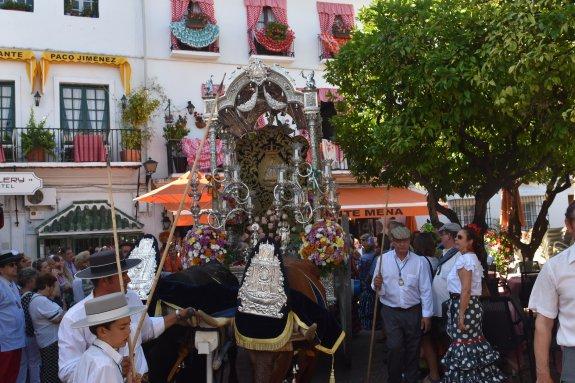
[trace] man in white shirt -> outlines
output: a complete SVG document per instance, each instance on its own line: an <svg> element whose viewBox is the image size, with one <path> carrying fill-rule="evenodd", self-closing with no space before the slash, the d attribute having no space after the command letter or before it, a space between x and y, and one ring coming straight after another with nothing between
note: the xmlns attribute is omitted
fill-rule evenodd
<svg viewBox="0 0 575 383"><path fill-rule="evenodd" d="M77 364L85 350L93 343L96 338L87 328L73 329L72 323L81 319L86 315L84 305L86 301L104 295L121 291L117 270L115 253L111 250L104 250L94 254L90 258L90 267L78 272L76 276L83 279L91 279L94 285L94 291L81 301L70 308L61 321L58 333L59 347L59 379L65 383L71 383ZM173 325L180 319L188 316L188 308L163 317L150 317L146 314L140 335L136 341L134 361L136 372L143 375L148 371L148 367L141 344L146 341L153 339L162 334L165 329ZM127 270L138 265L142 261L138 259L123 259L121 263L123 274L124 289L126 293L126 298L130 307L138 307L143 306L138 294L131 290L127 290L127 285L130 281ZM131 317L132 337L136 330L141 314L136 314ZM128 347L126 346L118 351L124 356L128 356ZM127 358L122 366L127 368Z"/></svg>
<svg viewBox="0 0 575 383"><path fill-rule="evenodd" d="M422 332L427 332L431 326L431 318L433 314L433 302L431 290L431 279L428 262L425 258L409 251L411 232L404 226L397 226L390 231L390 237L394 250L384 253L378 258L372 283L372 287L377 293L383 306L381 310L387 336L388 358L388 383L400 383L404 380L408 383L416 383L418 379L418 365Z"/></svg>
<svg viewBox="0 0 575 383"><path fill-rule="evenodd" d="M549 351L555 319L558 318L559 324L557 335L557 344L562 346L563 357L561 382L570 383L575 383L575 245L572 246L547 261L539 274L532 291L529 303L529 308L537 313L535 327L534 351L536 360L537 378L537 383L552 383L549 365ZM572 236L575 232L575 201L569 205L565 214L565 225Z"/></svg>
<svg viewBox="0 0 575 383"><path fill-rule="evenodd" d="M438 232L439 232L441 243L443 246L443 253L439 260L438 266L432 283L433 303L433 316L439 318L443 318L442 308L442 304L450 298L447 286L447 277L460 253L455 247L455 240L457 233L461 230L461 226L456 223L447 223L440 228Z"/></svg>

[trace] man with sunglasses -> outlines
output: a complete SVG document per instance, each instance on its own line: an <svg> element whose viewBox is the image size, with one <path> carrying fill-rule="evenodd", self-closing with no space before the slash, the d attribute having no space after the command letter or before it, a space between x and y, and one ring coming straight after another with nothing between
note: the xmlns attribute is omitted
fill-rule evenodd
<svg viewBox="0 0 575 383"><path fill-rule="evenodd" d="M399 383L404 381L408 383L416 383L419 378L419 364L420 346L422 333L429 331L433 312L433 303L431 289L431 276L427 260L410 251L410 241L411 233L405 226L401 225L390 230L390 238L394 249L381 255L378 259L376 264L372 287L378 294L383 307L381 311L387 336L388 358L388 383Z"/></svg>
<svg viewBox="0 0 575 383"><path fill-rule="evenodd" d="M17 265L22 256L17 251L9 251L0 255L0 371L1 381L7 383L15 383L18 376L22 350L25 346L25 342L24 313L22 308L18 289L16 284L17 276Z"/></svg>
<svg viewBox="0 0 575 383"><path fill-rule="evenodd" d="M557 333L557 343L562 349L563 356L561 382L570 383L575 383L575 244L549 259L540 272L533 287L528 307L537 313L535 325L534 348L536 363L537 383L553 383L549 366L549 352L555 320L558 319L559 325ZM575 237L575 201L568 206L565 215L565 224L571 235Z"/></svg>

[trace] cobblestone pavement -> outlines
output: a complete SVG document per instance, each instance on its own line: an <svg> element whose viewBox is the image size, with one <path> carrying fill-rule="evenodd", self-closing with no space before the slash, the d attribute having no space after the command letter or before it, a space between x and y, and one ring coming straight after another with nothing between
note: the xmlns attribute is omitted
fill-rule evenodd
<svg viewBox="0 0 575 383"><path fill-rule="evenodd" d="M370 335L369 331L363 331L353 338L352 344L351 361L350 365L346 365L345 360L341 354L337 354L335 362L335 377L337 383L362 383L366 381L367 366L368 362ZM371 383L382 383L386 382L385 348L384 343L375 342L374 347L373 358L371 370ZM328 383L331 364L331 358L324 355L320 355L320 359L315 377L311 383ZM376 334L376 340L382 335L379 331Z"/></svg>

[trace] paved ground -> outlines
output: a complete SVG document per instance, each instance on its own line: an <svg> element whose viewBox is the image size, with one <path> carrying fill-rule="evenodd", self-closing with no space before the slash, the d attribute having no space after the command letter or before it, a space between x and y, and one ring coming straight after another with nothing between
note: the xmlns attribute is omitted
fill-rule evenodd
<svg viewBox="0 0 575 383"><path fill-rule="evenodd" d="M365 331L354 337L352 343L351 364L347 365L342 355L336 355L335 366L335 375L337 383L361 383L366 381L370 337L369 332ZM386 372L384 356L384 344L375 342L374 347L373 358L371 370L371 382L376 383L381 383L386 382ZM331 358L326 356L321 356L320 362L313 383L328 383L331 364ZM380 332L376 332L376 338L381 336Z"/></svg>

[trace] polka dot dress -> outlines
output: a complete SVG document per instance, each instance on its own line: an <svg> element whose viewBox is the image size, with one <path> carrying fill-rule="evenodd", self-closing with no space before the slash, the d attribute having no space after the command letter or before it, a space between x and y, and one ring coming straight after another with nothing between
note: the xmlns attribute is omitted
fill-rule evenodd
<svg viewBox="0 0 575 383"><path fill-rule="evenodd" d="M460 299L451 299L448 314L447 332L452 341L447 352L441 362L446 368L446 374L441 382L448 383L475 383L502 382L506 379L495 364L499 357L499 353L494 350L484 337L482 331L482 320L483 310L478 297L473 296L470 300L465 316L466 331L458 330L459 310Z"/></svg>

